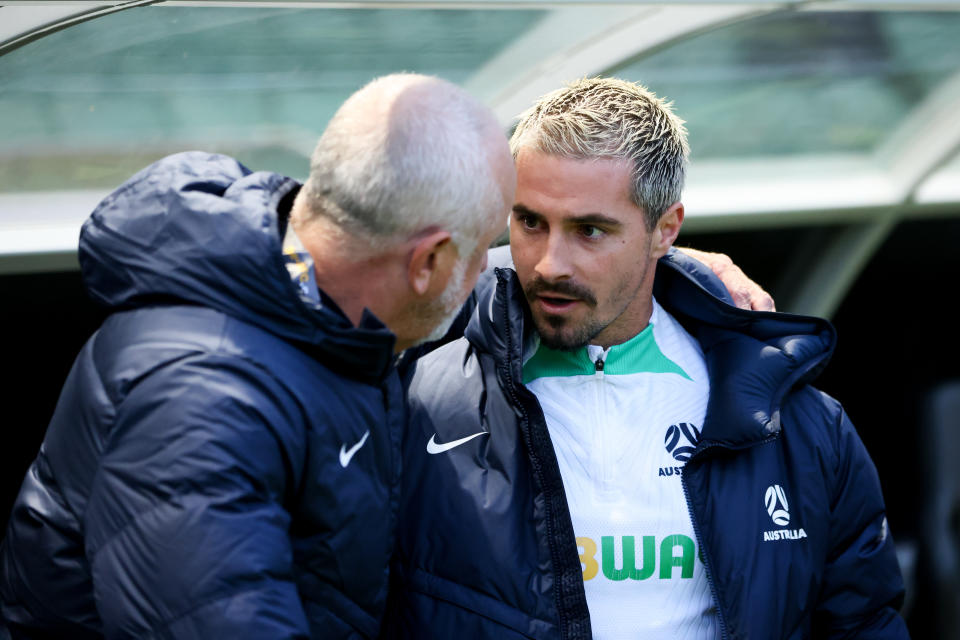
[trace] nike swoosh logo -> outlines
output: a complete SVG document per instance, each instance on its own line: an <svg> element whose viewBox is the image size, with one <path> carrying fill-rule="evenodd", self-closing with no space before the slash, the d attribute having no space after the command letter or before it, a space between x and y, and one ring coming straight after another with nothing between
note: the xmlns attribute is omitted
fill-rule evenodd
<svg viewBox="0 0 960 640"><path fill-rule="evenodd" d="M489 433L484 431L485 432L479 432L450 442L439 444L435 442L436 433L431 437L427 444L426 449L429 454L437 454L445 452L469 441L477 437Z"/></svg>
<svg viewBox="0 0 960 640"><path fill-rule="evenodd" d="M339 460L342 467L346 468L355 454L365 443L370 433L368 429L360 440L348 450L345 447L345 445L341 445L341 449L339 453Z"/></svg>

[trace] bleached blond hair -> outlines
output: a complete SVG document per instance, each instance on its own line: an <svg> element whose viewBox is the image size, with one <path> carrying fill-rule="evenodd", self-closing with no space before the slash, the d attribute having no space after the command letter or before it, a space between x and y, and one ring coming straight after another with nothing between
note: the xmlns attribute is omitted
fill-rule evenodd
<svg viewBox="0 0 960 640"><path fill-rule="evenodd" d="M450 231L462 257L472 254L481 231L488 225L491 210L506 213L512 203L505 202L492 162L504 136L491 112L464 90L451 83L435 77L406 73L378 77L352 95L336 112L318 142L312 155L310 175L304 187L311 216L325 216L350 236L363 239L371 249L381 249L427 228L439 227Z"/></svg>
<svg viewBox="0 0 960 640"><path fill-rule="evenodd" d="M521 148L529 148L551 155L582 160L597 158L623 159L633 164L631 200L644 211L647 230L652 230L665 211L674 203L679 201L684 184L689 150L684 122L672 112L672 104L658 97L641 85L614 78L590 78L578 80L561 89L542 96L532 107L520 115L518 124L510 140L511 151L515 159Z"/></svg>

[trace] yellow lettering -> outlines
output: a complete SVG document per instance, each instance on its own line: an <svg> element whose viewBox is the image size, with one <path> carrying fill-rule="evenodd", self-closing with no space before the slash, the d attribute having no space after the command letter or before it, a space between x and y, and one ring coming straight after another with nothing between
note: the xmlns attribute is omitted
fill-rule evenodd
<svg viewBox="0 0 960 640"><path fill-rule="evenodd" d="M597 544L591 539L587 537L577 537L576 540L579 550L581 563L582 563L583 580L587 581L592 579L598 574L599 566L595 558L597 550Z"/></svg>

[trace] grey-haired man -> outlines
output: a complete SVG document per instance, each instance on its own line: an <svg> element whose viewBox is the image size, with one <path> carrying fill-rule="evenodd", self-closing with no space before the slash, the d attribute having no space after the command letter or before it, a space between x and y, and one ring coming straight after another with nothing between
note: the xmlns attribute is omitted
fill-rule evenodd
<svg viewBox="0 0 960 640"><path fill-rule="evenodd" d="M500 233L513 199L516 178L506 140L490 112L458 87L435 78L406 74L380 78L349 97L318 142L306 186L274 173L253 172L226 156L193 152L167 157L137 174L102 202L82 228L80 259L87 290L112 313L79 354L65 385L39 455L27 473L0 552L0 613L14 637L101 638L349 638L377 636L384 605L399 497L400 444L406 413L394 356L402 350L443 333L485 265L487 245Z"/></svg>

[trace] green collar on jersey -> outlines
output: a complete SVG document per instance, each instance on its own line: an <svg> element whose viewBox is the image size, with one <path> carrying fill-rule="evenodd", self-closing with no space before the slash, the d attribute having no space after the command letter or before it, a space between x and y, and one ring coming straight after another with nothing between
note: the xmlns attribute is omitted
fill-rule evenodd
<svg viewBox="0 0 960 640"><path fill-rule="evenodd" d="M603 371L605 375L623 375L639 373L676 373L689 380L693 380L682 368L663 354L656 342L653 332L653 324L649 323L644 330L626 342L610 347L604 362ZM585 375L594 375L597 371L596 364L591 360L586 346L572 351L561 351L548 348L541 343L535 353L523 366L523 380L525 384L542 377L565 377Z"/></svg>

